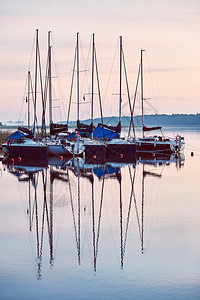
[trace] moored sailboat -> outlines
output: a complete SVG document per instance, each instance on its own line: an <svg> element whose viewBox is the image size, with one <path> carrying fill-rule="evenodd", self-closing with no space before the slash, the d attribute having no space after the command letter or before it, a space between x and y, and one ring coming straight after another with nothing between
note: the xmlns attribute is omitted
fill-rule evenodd
<svg viewBox="0 0 200 300"><path fill-rule="evenodd" d="M47 151L48 149L46 145L36 139L36 123L37 119L36 114L37 92L37 87L38 67L40 67L40 58L39 47L38 32L38 28L36 31L35 45L36 44L35 67L35 89L34 94L32 90L33 98L34 112L33 133L29 129L19 128L19 130L12 134L7 138L5 143L2 144L3 151L6 156L10 156L14 160L20 161L24 159L33 158L38 159L47 160ZM30 94L30 70L28 73L28 99ZM30 126L30 120L29 116L31 111L28 111L28 127ZM28 101L28 110L29 110L29 98Z"/></svg>
<svg viewBox="0 0 200 300"><path fill-rule="evenodd" d="M172 153L179 152L184 149L185 144L184 139L185 138L179 135L178 134L175 138L171 138L165 137L162 131L162 127L160 126L149 127L145 126L144 119L144 103L145 97L144 99L143 80L143 52L146 50L141 49L141 54L139 70L140 79L141 87L141 93L142 115L142 137L136 139L137 148L137 152L142 153ZM154 130L160 130L161 134L161 135L148 136L147 134L152 131L156 131Z"/></svg>

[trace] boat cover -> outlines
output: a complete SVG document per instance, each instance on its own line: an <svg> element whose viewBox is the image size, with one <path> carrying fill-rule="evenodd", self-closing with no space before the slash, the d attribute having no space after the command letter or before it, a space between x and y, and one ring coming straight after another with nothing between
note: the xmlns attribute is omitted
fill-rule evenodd
<svg viewBox="0 0 200 300"><path fill-rule="evenodd" d="M50 125L50 134L53 135L57 134L61 132L66 132L68 129L68 125L66 124L61 124L53 123L53 121Z"/></svg>
<svg viewBox="0 0 200 300"><path fill-rule="evenodd" d="M12 139L17 140L22 138L27 137L27 135L20 132L21 131L17 131L15 132L5 139L9 140Z"/></svg>
<svg viewBox="0 0 200 300"><path fill-rule="evenodd" d="M117 126L113 126L100 123L97 125L99 125L103 127L111 130L117 133L120 133L121 131L121 122L119 122Z"/></svg>
<svg viewBox="0 0 200 300"><path fill-rule="evenodd" d="M96 138L108 139L110 140L114 138L119 138L119 134L115 132L112 130L106 128L99 124L94 130L93 133L93 137Z"/></svg>
<svg viewBox="0 0 200 300"><path fill-rule="evenodd" d="M94 174L99 178L101 178L105 175L109 175L108 174L110 175L118 173L120 170L120 168L115 168L111 166L101 166L103 167L95 168L93 170Z"/></svg>
<svg viewBox="0 0 200 300"><path fill-rule="evenodd" d="M153 127L149 127L143 126L143 131L146 131L159 130L163 128L161 126Z"/></svg>

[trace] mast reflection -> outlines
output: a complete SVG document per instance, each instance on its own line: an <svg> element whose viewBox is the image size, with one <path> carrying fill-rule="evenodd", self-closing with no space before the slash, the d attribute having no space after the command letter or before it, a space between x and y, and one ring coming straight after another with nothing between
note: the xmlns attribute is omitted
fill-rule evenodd
<svg viewBox="0 0 200 300"><path fill-rule="evenodd" d="M47 166L33 166L17 164L11 166L8 162L4 162L4 168L16 177L20 183L26 185L28 192L28 199L26 199L26 215L28 222L28 232L35 236L36 245L37 275L39 281L42 277L43 250L45 243L45 229L47 234L49 253L49 263L51 267L54 265L55 255L54 243L55 235L54 228L56 220L55 216L56 193L62 194L66 202L68 196L69 208L71 212L77 255L77 262L80 267L83 254L83 217L87 215L90 219L91 238L89 242L92 249L92 268L96 274L97 268L97 260L99 251L102 222L102 217L104 213L104 204L105 200L114 197L118 198L113 200L117 207L119 220L118 221L119 235L117 238L119 242L119 247L120 267L123 271L124 265L125 254L127 246L130 223L134 221L137 223L141 253L145 254L145 241L144 237L145 227L145 204L150 195L145 194L145 189L149 183L146 179L150 177L161 180L162 178L162 172L158 172L159 167L164 167L174 163L178 169L184 167L184 158L182 155L165 157L159 156L139 156L136 164L132 164L106 163L101 165L85 164L84 160L80 158L75 158L69 161L55 163L51 161ZM117 196L113 194L111 180L117 183ZM90 185L86 195L81 191L81 187L87 186ZM83 196L86 196L89 204L89 209L83 201ZM140 187L140 195L136 194L135 186ZM155 168L155 170L149 169L149 166ZM55 185L62 182L62 186ZM108 188L108 192L104 193L106 188ZM135 210L135 216L132 214Z"/></svg>

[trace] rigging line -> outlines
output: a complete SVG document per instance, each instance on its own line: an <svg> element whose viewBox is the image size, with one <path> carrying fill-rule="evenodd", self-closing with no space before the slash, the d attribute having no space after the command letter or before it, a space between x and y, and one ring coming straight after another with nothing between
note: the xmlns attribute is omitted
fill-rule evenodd
<svg viewBox="0 0 200 300"><path fill-rule="evenodd" d="M126 243L128 234L128 229L130 217L132 202L134 191L134 184L135 180L136 168L134 170L133 179L131 176L131 180L132 186L131 193L130 197L129 206L127 217L126 228L124 242L124 247L123 245L124 253L122 254L125 254ZM130 168L130 164L129 167ZM129 170L130 173L130 169Z"/></svg>
<svg viewBox="0 0 200 300"><path fill-rule="evenodd" d="M99 99L100 111L101 117L101 121L103 125L103 115L102 104L101 97L100 88L99 77L98 72L97 59L96 50L96 46L94 50L95 60L96 71L97 81L98 91ZM104 132L104 127L103 129L103 134Z"/></svg>
<svg viewBox="0 0 200 300"><path fill-rule="evenodd" d="M200 151L200 148L195 146L188 143L184 144L187 145L193 148L189 148L185 147L185 149L191 150L196 149L194 150Z"/></svg>
<svg viewBox="0 0 200 300"><path fill-rule="evenodd" d="M53 62L55 70L56 76L56 77L60 78L61 76L56 63L56 57L58 57L56 53L55 43L54 42L53 37L52 40L52 45L53 43L52 52ZM60 98L62 103L65 116L65 120L66 118L66 112L65 108L66 110L63 100L63 96L62 96L63 94L62 87L59 79L58 82L58 89Z"/></svg>
<svg viewBox="0 0 200 300"><path fill-rule="evenodd" d="M69 177L69 181L68 182L69 186L70 200L72 212L72 216L73 220L74 228L76 243L77 251L78 249L78 237L76 225L75 215L73 201L72 192L71 188L70 177ZM68 177L69 175L68 168L67 171Z"/></svg>
<svg viewBox="0 0 200 300"><path fill-rule="evenodd" d="M85 83L86 80L87 82L87 86L89 86L87 72L89 68L87 69L88 64L89 66L89 55L91 48L91 40L92 42L91 38L90 41L89 50L87 55L87 59L85 60L84 54L82 46L81 38L79 36L79 45L81 52L83 64L83 70L78 72L84 72L83 84L81 86L80 95L83 95L83 97L85 93L83 92ZM81 102L78 104L82 104ZM86 103L85 101L84 104ZM81 98L80 99L81 101Z"/></svg>
<svg viewBox="0 0 200 300"><path fill-rule="evenodd" d="M37 247L37 256L39 259L39 230L38 226L39 228L38 219L38 213L37 198L37 187L35 187L35 204L36 220L36 231Z"/></svg>
<svg viewBox="0 0 200 300"><path fill-rule="evenodd" d="M95 215L94 202L94 182L92 182L92 221L93 237L93 247L94 263L94 271L96 271L96 266L95 253L96 255L95 243L96 239L95 234L95 217L94 213Z"/></svg>
<svg viewBox="0 0 200 300"><path fill-rule="evenodd" d="M115 239L115 235L113 231L111 222L109 216L107 206L105 201L105 204L104 204L107 215L109 226L112 239L114 246L114 248L116 255L118 263L120 264L120 260L119 257L116 243Z"/></svg>
<svg viewBox="0 0 200 300"><path fill-rule="evenodd" d="M90 42L88 52L86 61L85 66L85 70L91 69L89 67L89 62L90 54L92 46L92 37L91 35ZM87 74L87 72L85 72L85 75L83 79L82 89L81 94L83 94L83 91L85 87L85 85L86 83L89 89L89 93L90 91L90 86ZM82 51L83 51L82 49L82 45L80 41L81 52ZM83 52L82 53L82 54L84 58Z"/></svg>
<svg viewBox="0 0 200 300"><path fill-rule="evenodd" d="M74 79L75 69L76 61L77 51L77 47L75 47L75 51L74 60L73 67L72 78L70 92L69 103L68 108L67 123L68 125L70 112L71 106L72 97L73 91L73 85Z"/></svg>
<svg viewBox="0 0 200 300"><path fill-rule="evenodd" d="M138 210L137 206L136 195L135 197L135 193L133 190L133 195L135 207L137 221L138 225L138 229L140 237L140 240L142 235L141 234L141 227L140 223ZM133 182L132 180L132 176L130 168L130 165L129 167L129 171L131 182Z"/></svg>
<svg viewBox="0 0 200 300"><path fill-rule="evenodd" d="M102 184L101 195L100 205L99 212L98 228L97 231L96 247L96 257L97 259L98 247L99 241L100 229L100 225L102 212L103 200L104 185L105 177L105 165L104 167L104 171Z"/></svg>
<svg viewBox="0 0 200 300"><path fill-rule="evenodd" d="M126 68L125 61L124 52L122 48L122 56L123 60L124 68L126 83L128 97L128 101L129 105L130 113L132 113L131 102L129 89L128 82L128 78ZM130 125L132 125L134 136L135 138L135 131L133 119L133 115L130 121Z"/></svg>
<svg viewBox="0 0 200 300"><path fill-rule="evenodd" d="M123 210L122 201L122 195L121 180L121 174L120 172L119 185L119 196L120 200L119 198L120 214L120 241L121 257L121 269L123 269L123 258L124 254L123 247L123 217L122 208Z"/></svg>
<svg viewBox="0 0 200 300"><path fill-rule="evenodd" d="M78 162L78 262L80 266L80 247L81 233L80 226L81 218L80 203L80 176L79 163L79 159Z"/></svg>
<svg viewBox="0 0 200 300"><path fill-rule="evenodd" d="M142 205L141 210L142 208L141 217L141 227L142 231L141 232L142 234L141 239L142 237L141 242L141 250L143 254L144 248L144 180L145 182L144 173L144 165L143 163L142 183Z"/></svg>
<svg viewBox="0 0 200 300"><path fill-rule="evenodd" d="M46 188L44 182L44 173L42 169L43 186L44 197L43 202L43 208L42 219L42 223L41 230L42 228L41 237L40 254L40 258L42 258L42 251L43 245L44 229L44 223L45 213L46 197Z"/></svg>
<svg viewBox="0 0 200 300"><path fill-rule="evenodd" d="M115 61L118 48L118 42L117 40L116 49L115 50L113 59L110 71L108 80L107 85L105 90L105 94L103 98L103 104L104 104L106 96L107 96L108 87L110 83L111 75L111 74L113 70L114 63Z"/></svg>
<svg viewBox="0 0 200 300"><path fill-rule="evenodd" d="M147 60L148 70L150 78L152 88L155 101L156 105L156 111L158 112L157 100L155 95L155 91L153 83L152 76L151 74L149 61L147 51L146 52L146 56Z"/></svg>
<svg viewBox="0 0 200 300"><path fill-rule="evenodd" d="M31 232L32 230L30 228L30 224L28 225L27 223L27 230L29 227L28 233L28 237L30 242L31 250L35 261L35 253L34 253L35 251L33 249L32 232ZM31 224L31 218L30 220L31 212L31 208L28 213L29 213L29 221ZM23 201L22 202L22 203L25 215L26 215L25 211L26 211L24 206ZM30 188L29 192L31 192L31 185L29 186ZM31 178L29 178L29 183L31 180ZM21 201L22 199L22 198L21 196ZM30 194L31 196L31 193Z"/></svg>
<svg viewBox="0 0 200 300"><path fill-rule="evenodd" d="M131 126L131 122L133 122L133 116L135 108L136 99L137 97L137 93L139 81L141 69L141 64L140 62L138 70L138 74L136 84L135 90L134 97L133 105L131 109L131 118L129 128L128 136L130 136Z"/></svg>
<svg viewBox="0 0 200 300"><path fill-rule="evenodd" d="M22 117L22 112L24 104L24 99L26 99L25 95L27 94L26 89L27 89L28 81L28 77L27 75L25 83L23 96L23 100L21 104L21 107L18 113L17 113L19 117L19 121ZM16 120L17 118L17 114L15 118Z"/></svg>

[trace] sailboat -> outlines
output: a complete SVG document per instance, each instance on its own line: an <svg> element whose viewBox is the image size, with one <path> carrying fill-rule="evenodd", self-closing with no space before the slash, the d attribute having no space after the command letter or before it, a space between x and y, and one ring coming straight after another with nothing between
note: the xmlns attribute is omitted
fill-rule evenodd
<svg viewBox="0 0 200 300"><path fill-rule="evenodd" d="M142 153L173 153L178 152L184 149L185 144L184 139L184 137L177 135L174 139L172 138L164 137L161 126L147 127L144 122L144 103L145 97L144 99L143 82L143 52L146 50L141 49L141 54L139 71L138 76L140 72L141 89L141 93L142 113L142 137L136 139L137 148L137 152ZM153 131L155 130L160 130L162 134L163 135L157 136L158 135L151 136L147 136L148 132Z"/></svg>
<svg viewBox="0 0 200 300"><path fill-rule="evenodd" d="M48 65L47 69L48 77L47 75L48 80L49 100L49 116L50 136L50 140L46 139L46 143L48 148L48 155L50 156L71 157L74 155L78 154L79 155L80 153L75 146L73 142L67 141L66 142L66 138L61 138L63 137L58 135L65 132L69 129L67 124L59 124L53 123L52 110L52 86L51 77L52 79L51 70L51 59L52 55L51 54L52 50L51 41L51 33L49 30L48 35ZM55 135L58 138L54 138Z"/></svg>
<svg viewBox="0 0 200 300"><path fill-rule="evenodd" d="M95 161L102 160L102 162L108 161L111 162L136 162L136 146L135 142L121 138L120 139L121 127L121 116L122 94L122 69L123 63L125 69L125 64L123 51L122 44L122 36L120 36L119 41L120 46L119 57L120 70L119 71L119 122L117 126L110 126L102 124L99 124L97 128L93 131L92 135L92 139L94 138L98 139L99 146L91 140L90 145L85 146L85 158L91 162L89 163L94 163ZM126 83L128 90L128 81ZM125 80L127 81L127 75Z"/></svg>
<svg viewBox="0 0 200 300"><path fill-rule="evenodd" d="M40 69L40 58L39 47L38 32L38 28L36 31L36 45L35 68L35 92L33 93L34 113L34 117L33 134L29 129L18 128L21 129L7 137L6 142L2 144L2 146L4 153L16 161L20 161L24 159L40 159L46 162L48 149L46 145L36 139L36 123L37 119L36 115L37 93L37 88L38 66ZM29 81L28 86L28 90L30 87L30 71L27 76ZM29 111L28 113L28 126L29 124ZM28 91L28 96L29 98L30 91ZM28 104L29 106L29 102L27 100Z"/></svg>

